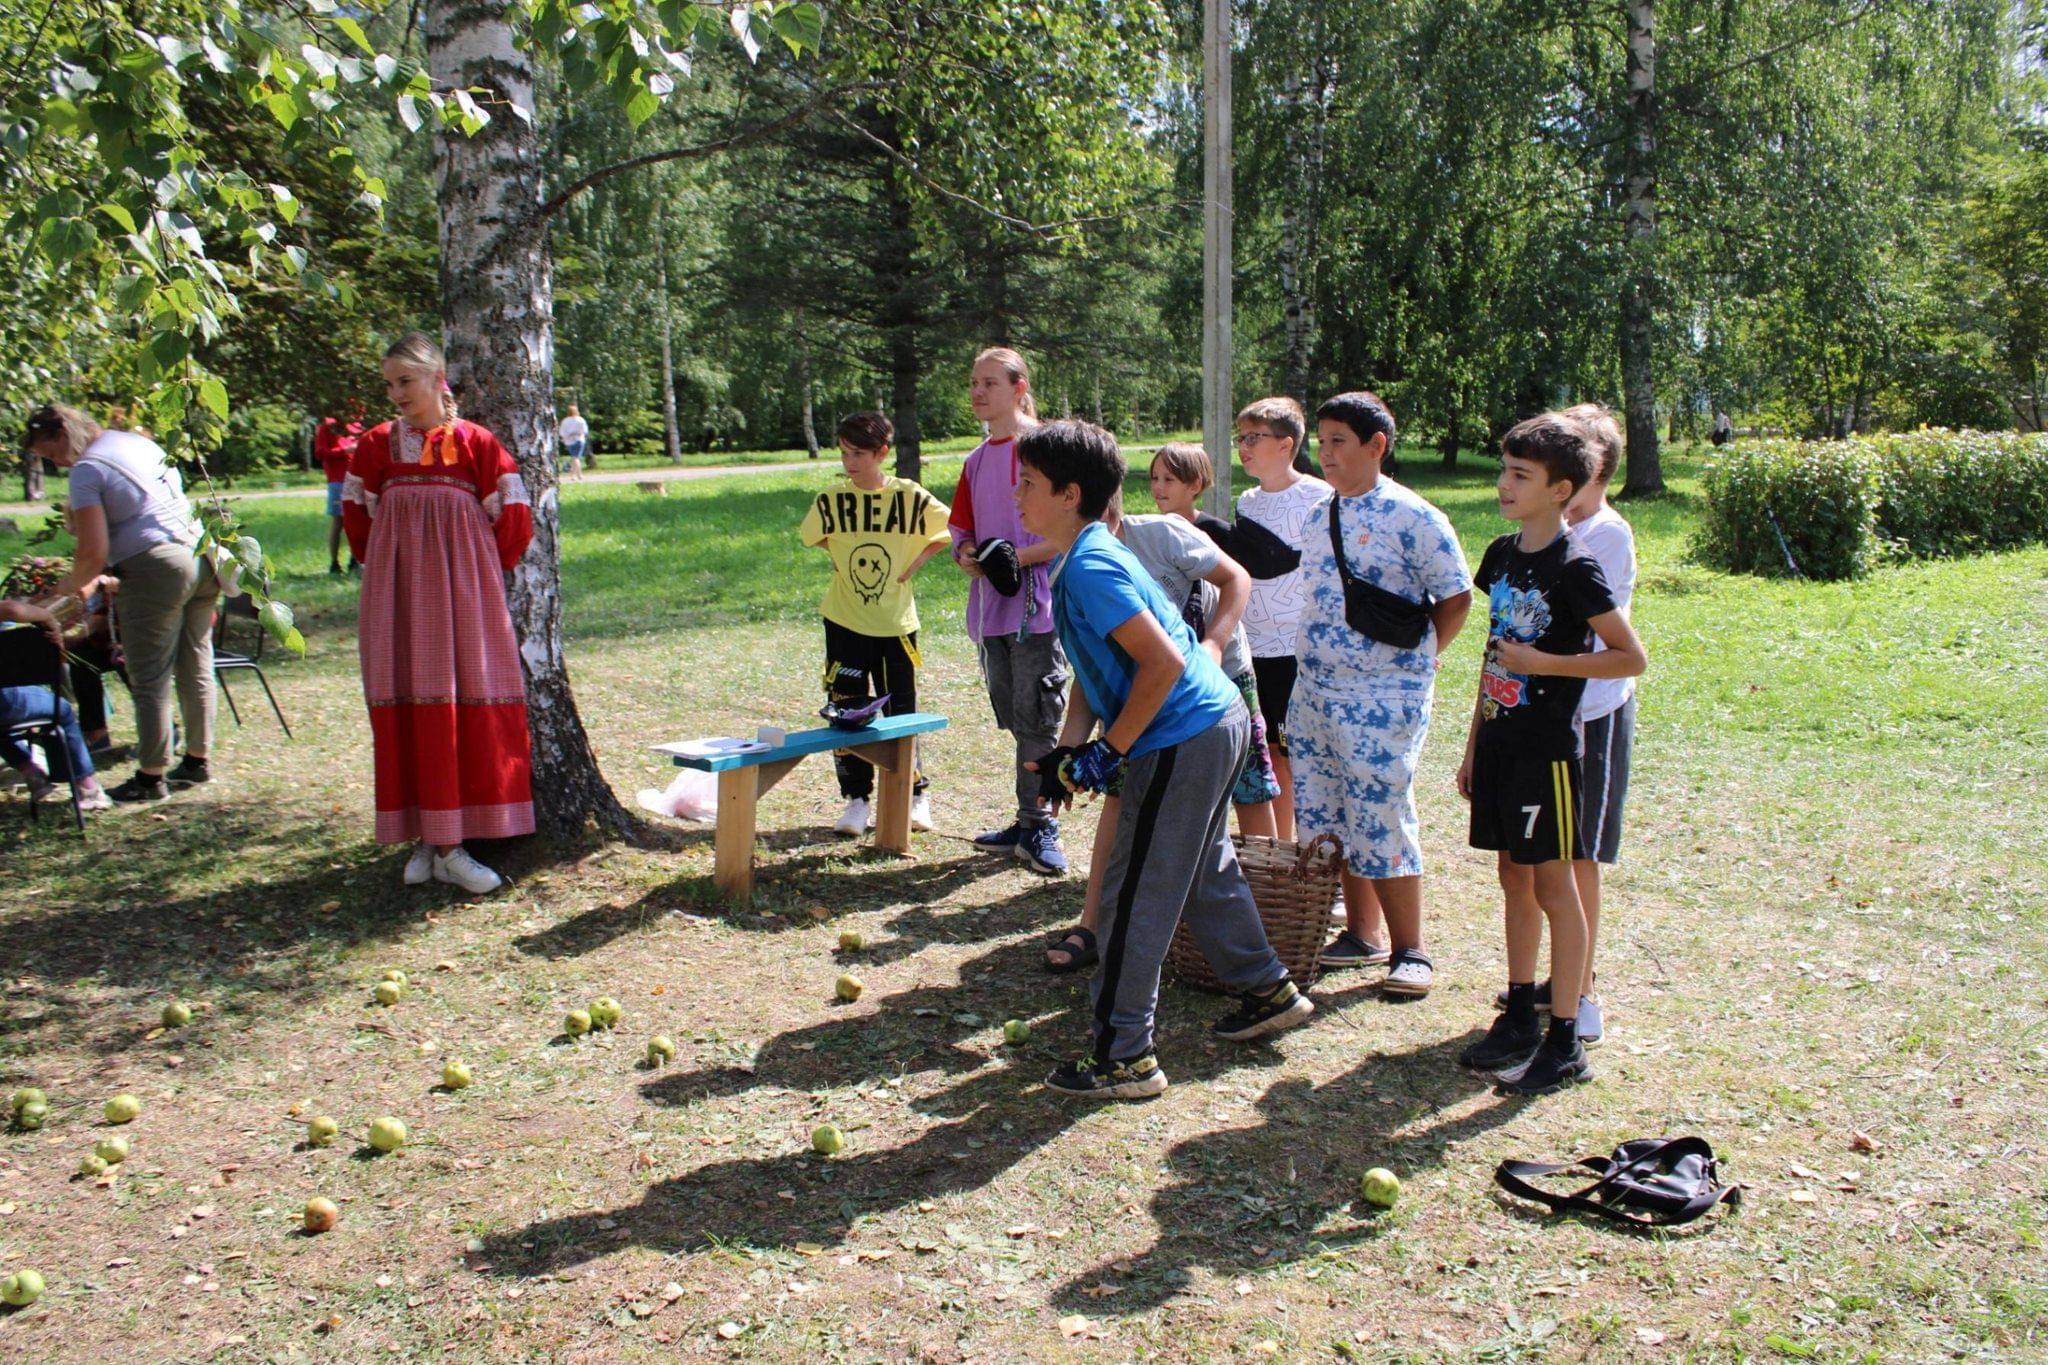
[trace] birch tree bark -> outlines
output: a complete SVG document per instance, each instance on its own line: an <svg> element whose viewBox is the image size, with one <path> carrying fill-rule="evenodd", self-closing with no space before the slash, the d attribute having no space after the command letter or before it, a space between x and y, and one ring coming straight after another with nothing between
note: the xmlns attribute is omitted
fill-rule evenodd
<svg viewBox="0 0 2048 1365"><path fill-rule="evenodd" d="M1655 86L1654 0L1626 0L1628 22L1625 191L1626 195L1625 264L1622 286L1619 346L1622 365L1627 454L1624 491L1634 495L1664 490L1655 409L1656 392L1653 350L1653 311L1656 283L1656 174L1657 108Z"/></svg>
<svg viewBox="0 0 2048 1365"><path fill-rule="evenodd" d="M426 0L427 64L438 89L482 90L476 101L492 117L472 135L446 128L435 135L434 155L439 221L441 306L450 380L466 415L490 428L516 457L533 500L533 544L511 574L510 607L526 677L537 823L543 834L572 835L593 820L610 834L631 835L634 826L602 777L575 705L563 653L558 491L553 393L552 282L543 205L540 149L534 122L534 69L510 26L514 6L504 0Z"/></svg>
<svg viewBox="0 0 2048 1365"><path fill-rule="evenodd" d="M1284 350L1282 391L1310 409L1311 369L1316 341L1313 266L1318 259L1319 203L1328 96L1333 74L1330 57L1324 49L1321 18L1323 7L1316 4L1307 44L1309 75L1307 82L1291 71L1283 84L1281 99L1284 108L1283 153L1286 175L1278 263L1281 285Z"/></svg>
<svg viewBox="0 0 2048 1365"><path fill-rule="evenodd" d="M795 316L795 334L801 393L801 427L809 459L816 460L820 458L821 451L816 432L814 406L815 391L810 342L807 330L806 310L799 308Z"/></svg>
<svg viewBox="0 0 2048 1365"><path fill-rule="evenodd" d="M661 213L657 211L654 221L657 270L657 294L661 328L661 378L667 455L673 465L683 464L675 395L672 335L672 317L666 269L665 235Z"/></svg>

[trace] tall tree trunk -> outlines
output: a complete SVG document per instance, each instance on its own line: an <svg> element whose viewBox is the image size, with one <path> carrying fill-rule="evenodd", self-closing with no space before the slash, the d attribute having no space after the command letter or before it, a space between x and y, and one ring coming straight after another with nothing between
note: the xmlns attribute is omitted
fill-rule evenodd
<svg viewBox="0 0 2048 1365"><path fill-rule="evenodd" d="M801 420L802 432L809 458L815 460L820 458L820 446L816 433L814 407L814 385L811 354L806 327L806 311L800 307L796 314L796 339L801 397Z"/></svg>
<svg viewBox="0 0 2048 1365"><path fill-rule="evenodd" d="M922 376L918 334L922 318L917 296L917 239L909 196L898 168L891 164L882 170L889 221L882 258L876 266L882 288L879 326L888 339L891 386L891 417L895 428L896 476L914 481L921 478L921 440L918 416L918 387ZM894 128L888 134L894 143Z"/></svg>
<svg viewBox="0 0 2048 1365"><path fill-rule="evenodd" d="M43 463L40 456L31 449L23 453L23 492L24 501L40 501L45 497Z"/></svg>
<svg viewBox="0 0 2048 1365"><path fill-rule="evenodd" d="M657 296L660 315L661 353L661 381L667 454L672 464L679 465L683 462L675 393L672 336L672 313L666 268L665 234L661 213L657 211L654 222L657 265Z"/></svg>
<svg viewBox="0 0 2048 1365"><path fill-rule="evenodd" d="M543 834L573 835L592 820L609 833L630 836L635 828L602 776L575 705L563 652L553 379L551 266L544 220L540 153L533 120L535 71L514 38L509 5L471 0L426 0L428 67L439 89L488 88L492 120L473 136L443 129L434 142L439 218L441 308L451 378L467 414L491 429L516 456L533 500L533 544L511 574L510 605L526 677L537 821Z"/></svg>
<svg viewBox="0 0 2048 1365"><path fill-rule="evenodd" d="M1655 85L1654 0L1627 0L1628 24L1626 130L1626 258L1621 300L1620 339L1627 445L1625 494L1660 493L1664 488L1656 424L1653 343L1653 311L1656 288L1656 187L1655 164L1658 114Z"/></svg>

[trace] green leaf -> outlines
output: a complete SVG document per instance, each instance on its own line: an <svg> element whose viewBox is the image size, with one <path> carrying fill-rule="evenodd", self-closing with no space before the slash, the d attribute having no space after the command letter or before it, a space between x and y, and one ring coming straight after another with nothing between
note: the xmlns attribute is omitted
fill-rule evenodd
<svg viewBox="0 0 2048 1365"><path fill-rule="evenodd" d="M295 626L287 629L279 639L280 644L297 657L304 658L306 654L306 642L300 631Z"/></svg>
<svg viewBox="0 0 2048 1365"><path fill-rule="evenodd" d="M133 233L138 229L131 213L121 204L110 201L99 205L99 209L123 228L126 233Z"/></svg>
<svg viewBox="0 0 2048 1365"><path fill-rule="evenodd" d="M88 251L98 242L98 232L87 219L66 217L49 219L42 223L37 234L39 245L53 264L61 268Z"/></svg>
<svg viewBox="0 0 2048 1365"><path fill-rule="evenodd" d="M387 54L380 53L374 57L374 66L379 82L390 83L399 73L399 64L397 59Z"/></svg>
<svg viewBox="0 0 2048 1365"><path fill-rule="evenodd" d="M290 189L282 185L273 183L268 187L278 207L278 211L288 224L295 221L299 211L299 202Z"/></svg>
<svg viewBox="0 0 2048 1365"><path fill-rule="evenodd" d="M639 86L628 101L624 111L632 127L636 129L646 122L660 108L660 100L655 94L644 86Z"/></svg>
<svg viewBox="0 0 2048 1365"><path fill-rule="evenodd" d="M219 419L225 421L229 414L229 397L225 384L217 378L207 377L200 382L199 395L202 404Z"/></svg>
<svg viewBox="0 0 2048 1365"><path fill-rule="evenodd" d="M284 250L294 273L301 273L306 269L309 255L304 247L296 245L287 245Z"/></svg>
<svg viewBox="0 0 2048 1365"><path fill-rule="evenodd" d="M300 113L297 102L291 94L283 92L276 92L265 97L264 104L282 127L288 131L299 121Z"/></svg>
<svg viewBox="0 0 2048 1365"><path fill-rule="evenodd" d="M423 122L416 98L410 94L403 94L398 97L398 110L401 120L410 132L419 132Z"/></svg>
<svg viewBox="0 0 2048 1365"><path fill-rule="evenodd" d="M336 17L335 25L365 53L377 56L375 49L356 20L346 16Z"/></svg>
<svg viewBox="0 0 2048 1365"><path fill-rule="evenodd" d="M806 2L780 5L774 11L770 19L770 28L791 49L792 53L800 56L807 50L816 51L820 46L824 24L824 12L815 4Z"/></svg>
<svg viewBox="0 0 2048 1365"><path fill-rule="evenodd" d="M182 333L174 330L160 330L153 335L149 343L149 354L161 371L168 371L184 360L190 349L189 339ZM180 408L181 413L184 405L181 401Z"/></svg>

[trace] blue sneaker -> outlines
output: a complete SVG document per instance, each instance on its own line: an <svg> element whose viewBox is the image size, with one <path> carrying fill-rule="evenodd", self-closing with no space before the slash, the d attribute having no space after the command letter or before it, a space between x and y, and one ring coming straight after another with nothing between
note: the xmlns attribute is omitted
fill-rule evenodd
<svg viewBox="0 0 2048 1365"><path fill-rule="evenodd" d="M1047 877L1064 877L1068 871L1068 861L1059 843L1058 821L1048 820L1043 823L1025 827L1015 853L1032 871Z"/></svg>
<svg viewBox="0 0 2048 1365"><path fill-rule="evenodd" d="M981 833L973 838L972 843L978 849L1003 855L1016 856L1024 836L1023 825L1013 822L1009 827L1000 830Z"/></svg>

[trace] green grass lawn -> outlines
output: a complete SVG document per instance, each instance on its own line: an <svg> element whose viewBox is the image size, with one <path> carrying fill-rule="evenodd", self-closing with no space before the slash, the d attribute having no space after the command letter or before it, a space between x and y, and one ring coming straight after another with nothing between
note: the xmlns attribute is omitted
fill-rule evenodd
<svg viewBox="0 0 2048 1365"><path fill-rule="evenodd" d="M1437 990L1419 1005L1386 1004L1355 977L1324 978L1315 1022L1265 1048L1209 1042L1218 1000L1168 983L1159 1046L1174 1087L1152 1104L1094 1109L1051 1101L1036 1081L1085 1041L1085 986L1037 971L1042 941L1078 911L1080 881L1052 885L970 851L964 837L1003 818L1006 762L962 632L963 580L941 560L919 579L930 702L955 723L927 749L941 828L897 861L830 837L838 797L823 763L806 764L764 801L757 906L725 914L709 891L710 833L664 826L646 845L486 848L513 885L475 904L397 884L402 853L369 842L369 755L355 662L353 584L327 577L319 505L291 499L245 506L308 630L310 656L272 669L296 742L251 706L223 731L216 788L95 819L85 840L0 798L12 893L1 906L0 1085L38 1084L54 1101L46 1132L0 1136L0 1270L36 1264L51 1284L39 1306L0 1320L0 1347L21 1358L881 1359L2040 1360L2048 1307L2041 1262L2048 879L2030 799L2048 780L2039 642L2048 631L2048 550L1887 569L1857 584L1732 579L1684 563L1697 466L1677 457L1671 497L1630 507L1644 566L1635 619L1649 649L1624 864L1611 875L1600 963L1610 1029L1591 1086L1533 1102L1499 1097L1452 1060L1489 1020L1502 965L1491 859L1466 849L1453 776L1481 644L1472 630L1450 649L1420 785ZM647 743L806 722L814 708L825 556L797 548L793 529L828 468L678 484L657 499L622 484L563 492L567 644L580 707L609 778L625 794L669 780ZM1704 1133L1747 1189L1742 1210L1680 1236L1540 1217L1494 1193L1495 1162L1604 1152L1626 1136ZM1445 475L1427 461L1405 474L1452 515L1471 558L1501 530L1483 464ZM109 1182L70 1178L116 1090L142 1098L132 1157ZM619 1035L559 1040L562 1012L606 993L626 1003ZM356 1150L372 1117L404 1116L414 1142L393 1158ZM1362 1170L1393 1167L1407 1188L1386 1215L1355 1199ZM310 1195L337 1200L341 1226L317 1239L293 1230ZM379 1010L370 987L390 965L412 974L407 1000ZM454 1095L433 1089L445 1057L466 1059L478 1083ZM811 1155L809 1129L829 1119L849 1135L840 1157ZM647 1034L680 1044L672 1067L635 1069ZM192 1027L160 1033L157 1014L172 997L200 1006ZM314 1113L342 1121L333 1149L299 1145ZM867 984L858 1004L834 1003L832 980L850 968ZM1033 1021L1030 1044L1002 1046L1004 1019ZM1093 814L1069 820L1069 851L1085 854Z"/></svg>

